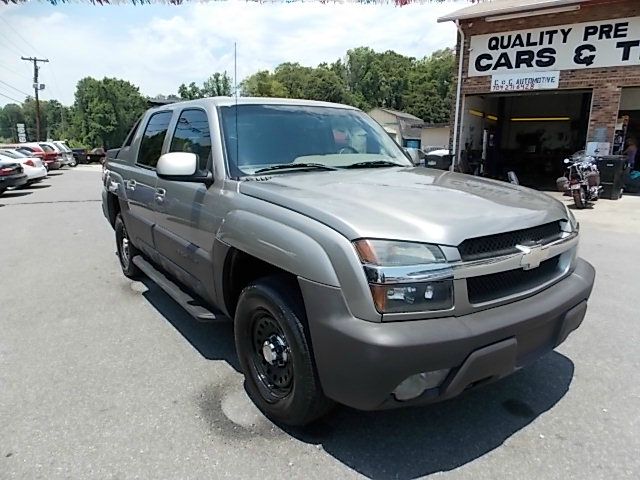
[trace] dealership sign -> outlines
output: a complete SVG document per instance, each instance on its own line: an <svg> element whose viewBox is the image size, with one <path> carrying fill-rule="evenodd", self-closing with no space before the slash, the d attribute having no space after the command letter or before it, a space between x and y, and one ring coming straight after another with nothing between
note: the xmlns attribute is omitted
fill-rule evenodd
<svg viewBox="0 0 640 480"><path fill-rule="evenodd" d="M626 19L592 22L483 35L472 36L470 41L469 76L477 76L507 73L528 73L549 70L561 70L640 65L640 16Z"/></svg>
<svg viewBox="0 0 640 480"><path fill-rule="evenodd" d="M559 88L559 83L560 71L544 71L546 72L522 73L518 73L500 74L492 75L491 88L491 92L508 91L521 91L532 90L555 89Z"/></svg>

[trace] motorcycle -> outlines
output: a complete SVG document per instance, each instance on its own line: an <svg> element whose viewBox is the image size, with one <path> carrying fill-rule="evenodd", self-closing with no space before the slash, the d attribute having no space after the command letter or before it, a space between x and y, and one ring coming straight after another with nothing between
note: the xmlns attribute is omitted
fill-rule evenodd
<svg viewBox="0 0 640 480"><path fill-rule="evenodd" d="M558 178L556 182L558 190L573 198L576 208L583 209L587 207L589 203L597 201L602 188L600 185L600 175L596 163L595 157L588 155L583 151L579 151L570 158L565 159L563 163L567 165L567 171L565 176Z"/></svg>

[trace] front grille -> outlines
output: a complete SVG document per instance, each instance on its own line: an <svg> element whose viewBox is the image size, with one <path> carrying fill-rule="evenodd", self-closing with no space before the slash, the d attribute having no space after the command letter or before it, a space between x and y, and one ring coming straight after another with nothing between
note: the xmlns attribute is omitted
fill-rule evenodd
<svg viewBox="0 0 640 480"><path fill-rule="evenodd" d="M529 270L517 269L486 275L475 277L471 277L467 279L468 296L470 303L477 304L491 301L527 291L543 284L553 279L559 275L559 270L560 256L556 256L541 263L539 267Z"/></svg>
<svg viewBox="0 0 640 480"><path fill-rule="evenodd" d="M560 238L562 232L560 222L552 222L540 226L504 233L468 239L461 243L458 247L462 260L466 261L483 259L515 253L519 251L515 245L526 245L530 243L539 244L544 244L549 243Z"/></svg>

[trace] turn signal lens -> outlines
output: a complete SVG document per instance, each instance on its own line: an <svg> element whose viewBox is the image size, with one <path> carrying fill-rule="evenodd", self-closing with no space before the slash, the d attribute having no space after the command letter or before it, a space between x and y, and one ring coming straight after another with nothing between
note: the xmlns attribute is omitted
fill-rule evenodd
<svg viewBox="0 0 640 480"><path fill-rule="evenodd" d="M427 311L446 310L453 308L453 280L444 280L442 281L425 282L412 284L395 284L397 285L370 284L370 287L375 306L378 312L383 313L393 313Z"/></svg>

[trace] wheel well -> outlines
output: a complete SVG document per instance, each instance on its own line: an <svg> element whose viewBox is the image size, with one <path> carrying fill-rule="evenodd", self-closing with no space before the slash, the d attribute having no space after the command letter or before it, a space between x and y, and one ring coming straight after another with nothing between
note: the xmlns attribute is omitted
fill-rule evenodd
<svg viewBox="0 0 640 480"><path fill-rule="evenodd" d="M120 213L120 205L118 197L112 193L107 193L107 205L109 218L109 222L113 228L115 225L115 220L118 213Z"/></svg>
<svg viewBox="0 0 640 480"><path fill-rule="evenodd" d="M280 268L239 250L233 248L228 252L224 267L223 278L223 292L225 305L230 316L234 316L239 296L243 289L253 281L260 278L275 275L280 275L288 277L292 280L291 284L295 286L299 290L298 282L295 275L285 271Z"/></svg>

